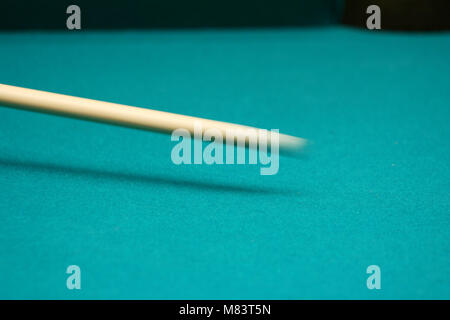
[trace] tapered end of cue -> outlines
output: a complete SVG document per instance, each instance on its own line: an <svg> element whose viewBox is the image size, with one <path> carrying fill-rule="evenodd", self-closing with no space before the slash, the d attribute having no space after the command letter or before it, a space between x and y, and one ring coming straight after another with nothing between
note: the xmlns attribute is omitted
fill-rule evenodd
<svg viewBox="0 0 450 320"><path fill-rule="evenodd" d="M279 147L280 153L287 155L296 156L300 156L305 154L307 149L311 144L309 140L302 138L283 134L279 134Z"/></svg>

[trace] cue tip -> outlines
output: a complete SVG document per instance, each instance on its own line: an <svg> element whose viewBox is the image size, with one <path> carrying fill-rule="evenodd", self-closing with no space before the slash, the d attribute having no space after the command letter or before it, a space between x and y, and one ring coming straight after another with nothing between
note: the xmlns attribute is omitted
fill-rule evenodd
<svg viewBox="0 0 450 320"><path fill-rule="evenodd" d="M280 134L279 139L280 151L284 154L296 156L294 155L304 155L306 151L309 147L311 144L310 140L298 137L282 134Z"/></svg>

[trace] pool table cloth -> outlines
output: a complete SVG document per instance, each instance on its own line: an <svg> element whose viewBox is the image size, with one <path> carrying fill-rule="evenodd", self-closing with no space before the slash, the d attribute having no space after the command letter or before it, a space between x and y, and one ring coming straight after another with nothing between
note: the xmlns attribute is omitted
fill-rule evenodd
<svg viewBox="0 0 450 320"><path fill-rule="evenodd" d="M305 158L280 157L279 174L261 177L258 165L173 165L169 154L175 144L165 135L0 107L0 299L450 299L450 62L450 33L388 33L329 26L320 28L158 31L0 32L0 83L8 84L266 128L310 139L313 143ZM66 289L66 267L75 264L81 267L81 290ZM367 290L367 266L378 265L381 270L381 290Z"/></svg>

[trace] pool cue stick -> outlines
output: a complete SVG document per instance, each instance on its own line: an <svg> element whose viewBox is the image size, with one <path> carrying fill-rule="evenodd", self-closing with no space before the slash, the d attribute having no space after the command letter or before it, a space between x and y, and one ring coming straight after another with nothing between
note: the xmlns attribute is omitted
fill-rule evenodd
<svg viewBox="0 0 450 320"><path fill-rule="evenodd" d="M209 129L218 129L222 134L225 143L227 135L227 130L235 130L238 141L240 132L250 129L267 131L267 145L270 146L272 137L270 131L241 125L160 111L83 98L2 84L0 84L0 105L19 109L99 122L133 128L170 134L175 130L181 128L188 130L194 137L194 124L200 123L203 131L202 133ZM279 134L279 151L300 151L307 143L306 139L283 134ZM245 145L248 146L248 138Z"/></svg>

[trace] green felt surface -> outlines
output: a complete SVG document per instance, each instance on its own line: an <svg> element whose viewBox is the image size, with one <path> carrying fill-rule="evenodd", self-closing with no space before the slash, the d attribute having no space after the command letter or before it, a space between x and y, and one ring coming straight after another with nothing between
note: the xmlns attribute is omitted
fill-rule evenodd
<svg viewBox="0 0 450 320"><path fill-rule="evenodd" d="M183 299L414 298L450 298L450 147L450 63L450 34L392 34L332 27L320 29L207 31L12 33L0 33L0 83L15 85L268 128L314 140L314 145L306 159L280 158L280 172L274 176L260 176L258 165L175 166L169 156L174 143L165 135L4 108L0 108L0 298L118 298ZM72 263L82 267L82 290L66 290L66 267ZM366 289L366 267L372 264L380 265L382 274L381 291Z"/></svg>

